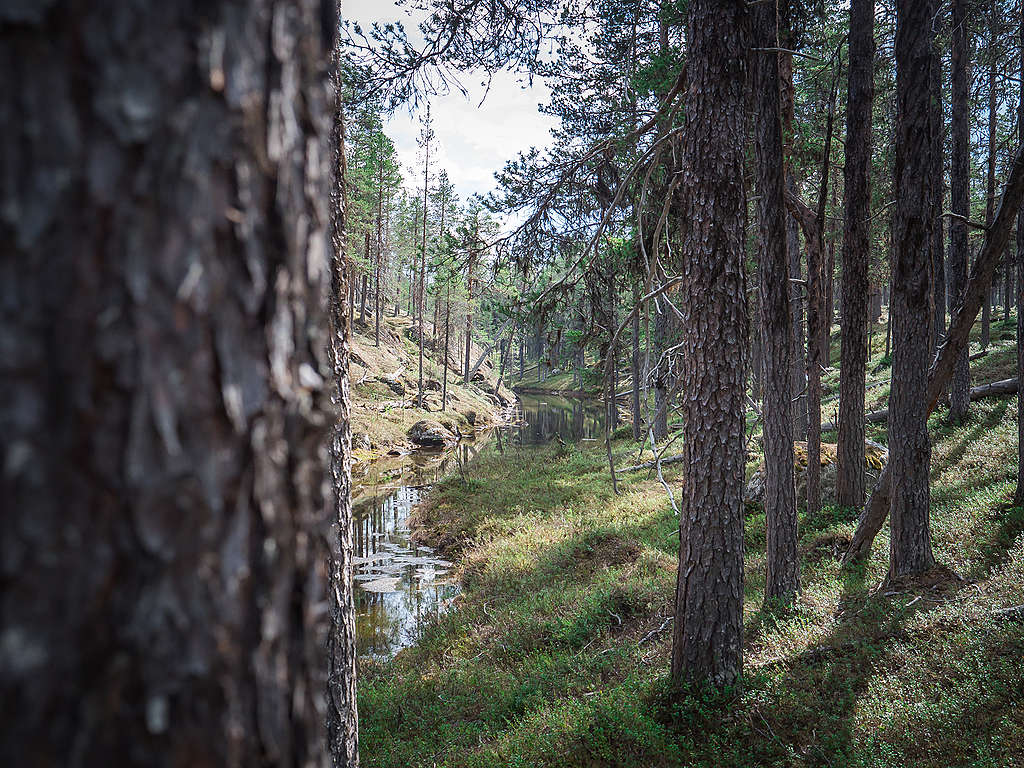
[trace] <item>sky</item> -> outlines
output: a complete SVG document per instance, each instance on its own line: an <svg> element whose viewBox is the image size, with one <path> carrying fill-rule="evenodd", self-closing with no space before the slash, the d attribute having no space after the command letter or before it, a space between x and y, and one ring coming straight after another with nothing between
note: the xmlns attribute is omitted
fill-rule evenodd
<svg viewBox="0 0 1024 768"><path fill-rule="evenodd" d="M537 111L538 104L547 103L550 93L544 84L535 80L531 87L512 73L502 72L495 76L485 100L480 104L486 89L481 86L482 75L468 74L462 83L469 93L468 99L458 92L431 98L431 110L437 142L431 153L438 161L437 166L432 162L432 178L443 167L464 202L473 193L485 194L495 187L494 174L521 151L547 145L556 120ZM418 149L416 139L420 130L419 114L410 114L408 110L400 110L385 123L385 131L394 141L403 166L407 186L422 185L422 166L416 170ZM402 20L412 39L418 17L411 17L391 0L344 0L345 19L358 22L367 30L373 21Z"/></svg>

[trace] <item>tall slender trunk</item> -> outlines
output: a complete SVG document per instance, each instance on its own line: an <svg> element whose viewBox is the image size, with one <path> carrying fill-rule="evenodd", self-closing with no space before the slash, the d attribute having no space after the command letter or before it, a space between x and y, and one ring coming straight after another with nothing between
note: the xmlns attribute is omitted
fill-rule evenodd
<svg viewBox="0 0 1024 768"><path fill-rule="evenodd" d="M933 277L933 288L932 292L933 312L930 353L933 357L944 335L946 310L945 261L942 212L945 188L944 181L944 121L942 97L942 58L937 48L933 56L932 74L930 79L929 106L931 149L931 161L929 171L931 190L930 218L931 222L931 244L930 248Z"/></svg>
<svg viewBox="0 0 1024 768"><path fill-rule="evenodd" d="M997 43L997 13L995 0L991 0L989 8L990 38L989 43L990 47L988 81L988 144L986 186L986 227L991 226L996 195L995 184L996 158L997 96L996 80L997 76L997 67L994 49ZM982 307L982 317L980 339L981 348L986 350L990 342L991 330L991 311L993 288L991 284L986 289L986 299Z"/></svg>
<svg viewBox="0 0 1024 768"><path fill-rule="evenodd" d="M669 317L667 308L662 308L655 316L655 342L656 366L654 376L654 388L655 392L654 405L655 410L653 428L655 442L664 440L668 434L668 405L667 400L671 367L669 359L662 359L665 355L667 347Z"/></svg>
<svg viewBox="0 0 1024 768"><path fill-rule="evenodd" d="M470 248L467 261L467 302L465 332L465 347L463 376L465 385L469 383L471 350L472 324L472 306L474 282L474 272L476 249L476 228L474 228L474 240ZM538 355L538 368L539 366L539 353Z"/></svg>
<svg viewBox="0 0 1024 768"><path fill-rule="evenodd" d="M1017 218L1016 247L1017 281L1017 321L1016 325L1017 335L1017 370L1018 382L1024 382L1024 207L1020 207ZM1024 396L1018 388L1018 474L1014 502L1015 506L1024 506ZM1024 5L1021 12L1019 39L1020 73L1020 85L1018 109L1018 146L1024 146Z"/></svg>
<svg viewBox="0 0 1024 768"><path fill-rule="evenodd" d="M970 214L970 188L969 81L968 77L969 53L966 25L966 0L952 0L952 30L951 67L952 71L951 136L952 140L950 184L951 190L950 250L948 262L951 315L961 308L967 278L967 267L969 255L968 234L966 220ZM969 351L966 347L957 359L950 387L950 421L959 422L966 417L969 405Z"/></svg>
<svg viewBox="0 0 1024 768"><path fill-rule="evenodd" d="M424 305L426 282L426 244L428 223L430 151L431 137L429 125L430 121L430 107L428 103L427 116L427 126L424 132L424 169L423 212L421 234L420 263L418 292L418 375L417 408L422 409L424 405L423 391L424 387Z"/></svg>
<svg viewBox="0 0 1024 768"><path fill-rule="evenodd" d="M361 277L361 281L360 292L361 296L360 301L360 324L365 327L366 323L366 307L368 295L368 274L364 271ZM367 264L370 264L371 250L371 234L369 230L365 231L365 259Z"/></svg>
<svg viewBox="0 0 1024 768"><path fill-rule="evenodd" d="M330 354L337 412L332 420L330 448L330 466L334 495L333 521L336 547L330 562L328 597L330 624L327 653L327 743L334 768L358 768L357 655L353 574L353 516L351 486L351 433L350 396L351 326L344 302L347 285L354 282L351 263L346 254L346 219L348 213L343 79L342 75L343 45L341 37L335 32L332 62L332 80L334 88L334 115L331 140L330 238L332 246L330 308ZM291 597L286 594L281 597L292 611ZM337 1L338 18L342 18L342 0Z"/></svg>
<svg viewBox="0 0 1024 768"><path fill-rule="evenodd" d="M632 347L631 366L632 382L631 405L633 424L633 440L639 440L643 434L642 427L642 417L640 393L641 389L640 372L640 314L638 310L633 314L632 325ZM634 301L638 303L643 293L638 284L634 289Z"/></svg>
<svg viewBox="0 0 1024 768"><path fill-rule="evenodd" d="M380 347L380 330L383 310L382 287L382 278L384 266L383 217L384 175L384 155L381 151L378 178L378 194L376 222L376 255L374 269L374 307L375 329L375 346Z"/></svg>
<svg viewBox="0 0 1024 768"><path fill-rule="evenodd" d="M895 178L896 193L891 315L893 352L888 438L892 473L890 578L922 573L934 565L930 536L929 468L931 451L927 427L927 372L930 362L932 274L930 221L933 208L933 193L929 174L932 150L931 140L921 147L920 136L930 136L932 76L934 62L933 0L898 0L895 54L897 70L897 118Z"/></svg>
<svg viewBox="0 0 1024 768"><path fill-rule="evenodd" d="M988 7L989 31L988 84L988 165L985 177L985 226L992 226L992 212L995 206L995 124L997 105L997 92L995 86L996 71L994 50L996 43L996 19L995 0L991 0ZM981 307L981 349L987 349L992 336L992 286L988 285L985 302Z"/></svg>
<svg viewBox="0 0 1024 768"><path fill-rule="evenodd" d="M870 243L870 198L871 118L874 92L873 75L874 49L874 0L851 0L850 16L846 156L844 171L844 192L845 206L841 285L841 328L840 387L837 470L837 503L843 507L859 507L865 499L865 390L868 353L868 311Z"/></svg>
<svg viewBox="0 0 1024 768"><path fill-rule="evenodd" d="M786 236L789 276L794 282L792 286L790 308L792 316L791 394L794 400L793 404L794 434L797 439L805 439L807 432L807 414L806 369L804 325L804 302L805 292L800 286L802 279L799 228L796 219L787 213L786 218ZM779 64L782 127L786 168L786 193L796 195L798 191L792 167L794 152L793 144L795 97L793 59L791 51L796 46L794 30L794 6L790 3L784 3L780 8L780 41L783 51L780 55Z"/></svg>
<svg viewBox="0 0 1024 768"><path fill-rule="evenodd" d="M799 589L799 570L792 406L792 319L786 225L785 176L780 108L779 54L755 54L752 71L755 123L755 142L757 165L759 298L764 355L763 447L765 466L764 504L767 538L767 577L765 591L765 602L792 603ZM760 48L778 48L778 23L775 6L761 5L752 10L756 46Z"/></svg>
<svg viewBox="0 0 1024 768"><path fill-rule="evenodd" d="M442 411L446 410L447 398L449 359L450 317L451 312L450 289L450 280L446 288L445 336L444 334L443 369L442 402Z"/></svg>
<svg viewBox="0 0 1024 768"><path fill-rule="evenodd" d="M682 237L675 265L681 275L682 383L684 421L685 483L681 489L680 542L671 669L673 681L708 681L715 685L732 684L742 668L744 423L747 320L745 288L745 192L742 180L744 162L747 66L750 45L746 5L732 0L693 0L688 7L688 74L687 129L681 140L683 182L679 188Z"/></svg>

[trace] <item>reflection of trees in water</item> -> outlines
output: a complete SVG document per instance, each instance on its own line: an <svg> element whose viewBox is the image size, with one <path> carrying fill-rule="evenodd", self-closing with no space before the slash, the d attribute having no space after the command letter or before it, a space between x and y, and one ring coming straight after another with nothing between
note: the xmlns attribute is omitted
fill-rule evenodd
<svg viewBox="0 0 1024 768"><path fill-rule="evenodd" d="M432 554L410 542L410 532L405 523L412 508L422 498L422 489L417 486L388 487L387 494L370 493L370 499L357 507L354 535L356 557L385 556L382 561L362 564L356 567L356 575L373 574L381 578L398 577L397 592L383 593L370 592L356 587L357 634L360 655L388 656L411 643L425 618L435 618L441 610L443 602L458 592L457 586L449 584L435 584L418 576L417 572L426 566L392 562L395 556L409 555L416 557Z"/></svg>
<svg viewBox="0 0 1024 768"><path fill-rule="evenodd" d="M523 420L515 427L492 430L443 452L417 452L408 456L388 458L357 466L354 475L355 554L359 557L386 555L386 561L362 564L356 567L356 575L373 574L378 578L398 577L396 592L377 593L356 588L357 634L360 654L387 658L415 640L425 620L436 618L459 589L457 585L421 580L417 572L423 565L392 562L396 555L422 556L433 554L411 544L406 520L428 487L455 473L466 475L474 458L493 440L498 451L503 453L507 442L524 446L541 445L557 437L569 442L603 437L604 412L600 405L576 399L522 397Z"/></svg>
<svg viewBox="0 0 1024 768"><path fill-rule="evenodd" d="M568 442L600 438L603 434L604 415L600 405L576 399L550 397L542 399L534 397L522 396L520 403L523 415L523 419L516 432L520 445L542 445L557 437Z"/></svg>

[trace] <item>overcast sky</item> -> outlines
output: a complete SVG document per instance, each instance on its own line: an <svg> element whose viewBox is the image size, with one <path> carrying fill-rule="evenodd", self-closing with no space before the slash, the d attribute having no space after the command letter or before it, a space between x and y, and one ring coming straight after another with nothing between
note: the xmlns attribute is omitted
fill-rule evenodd
<svg viewBox="0 0 1024 768"><path fill-rule="evenodd" d="M462 200L474 193L484 194L495 187L494 174L519 152L533 146L544 147L550 140L549 130L555 123L553 119L538 112L537 105L548 101L549 90L536 80L531 88L510 73L500 73L493 81L485 101L478 107L485 91L481 84L482 76L469 75L462 82L470 94L469 100L456 92L432 99L432 114L438 147L431 154L438 159L438 166L433 163L432 178L441 167L446 170ZM345 19L357 22L367 29L373 21L403 21L412 38L417 23L390 0L344 0ZM416 138L420 129L419 117L403 109L386 123L385 130L395 143L407 177L407 184L417 157ZM422 169L414 174L422 185Z"/></svg>

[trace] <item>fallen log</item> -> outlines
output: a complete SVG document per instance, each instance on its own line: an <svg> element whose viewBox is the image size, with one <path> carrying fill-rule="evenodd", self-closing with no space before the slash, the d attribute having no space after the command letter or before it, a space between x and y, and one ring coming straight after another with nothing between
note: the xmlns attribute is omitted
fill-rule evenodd
<svg viewBox="0 0 1024 768"><path fill-rule="evenodd" d="M655 468L659 463L658 459L616 470L619 472L629 472L638 471L644 469ZM663 466L680 462L685 458L684 454L677 454L672 456L660 459L660 464Z"/></svg>
<svg viewBox="0 0 1024 768"><path fill-rule="evenodd" d="M1008 395L1017 393L1019 384L1017 378L1011 378L975 387L970 390L970 400L975 401L988 397ZM875 423L887 421L890 409L886 408L866 413L865 418L866 423ZM833 421L822 424L822 432L835 431L838 427Z"/></svg>

